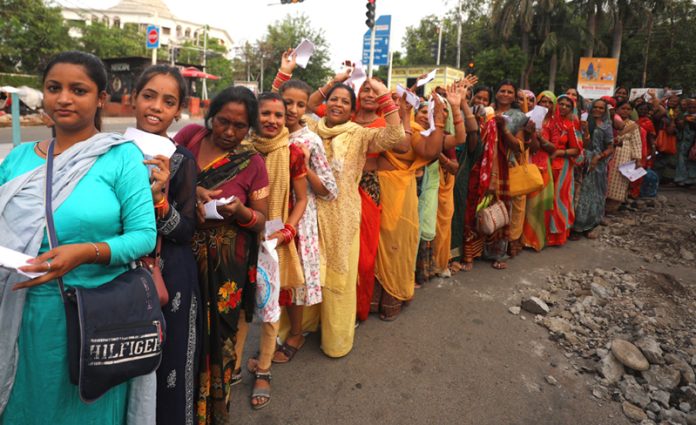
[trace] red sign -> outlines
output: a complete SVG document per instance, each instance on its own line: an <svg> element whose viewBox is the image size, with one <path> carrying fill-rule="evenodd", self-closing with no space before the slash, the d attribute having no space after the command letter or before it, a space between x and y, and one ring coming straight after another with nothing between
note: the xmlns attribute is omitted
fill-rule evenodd
<svg viewBox="0 0 696 425"><path fill-rule="evenodd" d="M151 44L153 44L157 43L158 35L158 31L155 29L151 29L149 33L148 34L148 39Z"/></svg>

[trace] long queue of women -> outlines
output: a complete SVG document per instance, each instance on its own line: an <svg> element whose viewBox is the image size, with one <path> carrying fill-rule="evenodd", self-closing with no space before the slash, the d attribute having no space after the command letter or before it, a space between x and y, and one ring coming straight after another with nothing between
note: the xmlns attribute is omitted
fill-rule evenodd
<svg viewBox="0 0 696 425"><path fill-rule="evenodd" d="M3 324L0 359L6 384L0 387L0 424L139 423L131 417L129 384L118 385L94 403L84 404L68 378L64 312L55 279L62 276L67 285L96 287L127 269L129 263L154 251L156 238L161 238L162 272L171 298L163 308L167 324L167 339L157 377L156 397L149 397L152 418L162 424L229 423L230 396L246 368L255 378L250 404L257 410L271 402L271 364L289 363L304 344L306 332L321 330L321 351L335 359L351 352L357 324L375 312L382 321L394 320L431 276L472 270L475 258L488 259L497 270L526 247L538 251L584 235L592 239L606 212L615 212L631 196L651 190L649 182L630 184L617 167L633 159L647 168L660 161L664 171L673 163L676 184L696 183L696 163L688 157L695 133L696 99L682 105L672 96L666 105L653 98L634 107L623 88L613 97L592 101L587 120L581 120L585 104L572 89L563 95L518 91L510 80L493 89L476 85L472 76L442 89L415 107L391 93L379 79L367 79L357 91L345 83L351 71L340 72L328 84L313 91L306 83L292 78L296 58L291 50L284 53L271 92L256 96L241 86L226 88L212 100L203 125L190 124L174 135L175 155L145 160L134 144L117 134L101 132L99 111L106 99L107 74L99 58L80 52L64 52L51 59L43 75L44 109L54 122L57 177L62 189L54 220L61 245L51 250L43 233L42 188L33 177L46 161L50 140L26 143L13 150L0 166L0 239L36 258L21 270L46 274L3 289L0 310L4 321L9 299L22 320ZM137 129L166 137L171 123L179 119L186 96L185 82L176 68L158 64L143 72L132 95ZM245 340L255 311L255 265L261 239L276 240L281 287L276 297L283 310L280 320L262 322L258 354L243 362ZM510 197L509 167L526 160L539 167L544 188L526 196ZM477 211L494 201L503 201L510 223L489 235L477 226ZM524 113L537 103L549 109L540 132ZM204 203L233 196L231 203L217 207L222 220L205 219ZM677 152L654 157L656 140L674 136ZM268 235L264 230L269 220L280 220L284 226ZM90 168L76 181L76 166ZM19 221L29 231L14 232Z"/></svg>

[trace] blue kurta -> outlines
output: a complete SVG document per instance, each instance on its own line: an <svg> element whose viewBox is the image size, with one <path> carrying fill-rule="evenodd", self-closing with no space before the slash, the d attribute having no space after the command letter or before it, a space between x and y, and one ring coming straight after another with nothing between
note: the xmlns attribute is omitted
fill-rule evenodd
<svg viewBox="0 0 696 425"><path fill-rule="evenodd" d="M57 236L60 245L88 242L107 242L111 250L111 261L109 265L94 264L80 266L63 277L65 284L70 286L95 287L108 282L128 269L128 263L154 250L156 233L154 211L147 169L142 163L144 157L133 143L126 143L112 148L98 159L69 196L54 213ZM69 379L65 314L57 283L52 282L28 289L18 343L19 357L14 386L7 406L0 420L0 425L21 424L66 424L95 425L124 424L128 388L126 383L112 389L94 403L86 404L80 400L77 386L71 384ZM34 152L34 143L28 143L15 148L0 166L0 186L18 176L45 164L45 160ZM40 254L49 250L47 239L44 234ZM42 210L44 205L35 205Z"/></svg>

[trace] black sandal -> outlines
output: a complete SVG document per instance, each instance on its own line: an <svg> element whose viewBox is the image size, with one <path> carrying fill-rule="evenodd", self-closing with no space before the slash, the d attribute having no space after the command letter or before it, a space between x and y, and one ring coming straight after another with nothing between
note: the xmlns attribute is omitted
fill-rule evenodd
<svg viewBox="0 0 696 425"><path fill-rule="evenodd" d="M275 352L272 361L273 363L282 364L289 363L294 357L297 352L304 346L305 342L305 338L303 336L302 342L296 347L288 344L287 340L280 346L276 348L276 353L282 353L286 358L286 360L281 360L279 361L275 359Z"/></svg>

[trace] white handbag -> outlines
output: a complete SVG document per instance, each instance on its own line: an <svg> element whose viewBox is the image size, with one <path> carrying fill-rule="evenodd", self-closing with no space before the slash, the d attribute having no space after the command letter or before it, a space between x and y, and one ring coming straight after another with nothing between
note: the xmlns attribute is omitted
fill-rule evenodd
<svg viewBox="0 0 696 425"><path fill-rule="evenodd" d="M485 235L491 235L500 229L509 224L509 215L504 203L500 200L481 210L477 214L477 220L478 230Z"/></svg>

